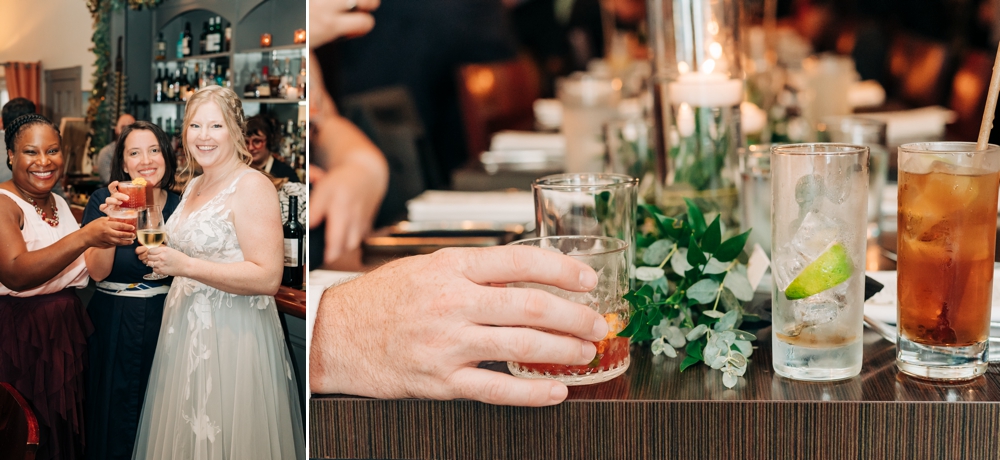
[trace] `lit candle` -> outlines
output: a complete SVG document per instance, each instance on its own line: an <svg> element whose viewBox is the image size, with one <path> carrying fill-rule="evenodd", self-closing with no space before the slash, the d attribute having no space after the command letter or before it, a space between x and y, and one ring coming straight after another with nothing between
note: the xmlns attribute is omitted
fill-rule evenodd
<svg viewBox="0 0 1000 460"><path fill-rule="evenodd" d="M263 33L262 35L261 33L260 43L261 47L265 48L270 47L272 43L272 39L271 34L267 33Z"/></svg>
<svg viewBox="0 0 1000 460"><path fill-rule="evenodd" d="M306 41L306 31L303 29L297 29L294 34L294 43L297 44L304 44Z"/></svg>
<svg viewBox="0 0 1000 460"><path fill-rule="evenodd" d="M669 94L671 102L675 104L685 103L695 107L729 107L739 105L743 98L743 80L731 78L720 73L710 73L711 66L705 66L709 72L696 72L682 73L676 81L669 84Z"/></svg>

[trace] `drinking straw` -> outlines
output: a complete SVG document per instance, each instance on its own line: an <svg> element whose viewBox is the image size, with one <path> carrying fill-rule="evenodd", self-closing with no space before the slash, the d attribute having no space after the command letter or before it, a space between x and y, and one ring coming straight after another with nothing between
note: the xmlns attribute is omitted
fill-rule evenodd
<svg viewBox="0 0 1000 460"><path fill-rule="evenodd" d="M977 144L977 151L981 151L987 148L990 132L993 125L994 114L996 107L998 91L1000 88L1000 47L998 47L997 55L993 66L992 75L987 97L986 106L983 116Z"/></svg>

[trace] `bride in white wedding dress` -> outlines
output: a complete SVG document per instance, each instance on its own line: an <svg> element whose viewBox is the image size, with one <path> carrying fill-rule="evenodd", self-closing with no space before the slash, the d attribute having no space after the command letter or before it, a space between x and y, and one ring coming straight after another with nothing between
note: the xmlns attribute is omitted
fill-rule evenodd
<svg viewBox="0 0 1000 460"><path fill-rule="evenodd" d="M283 240L277 193L268 178L247 166L250 156L243 137L244 112L235 92L213 85L196 92L187 103L183 127L184 153L204 169L204 174L189 183L176 210L165 225L168 245L137 253L158 273L175 276L164 306L164 316L143 408L133 458L154 460L165 459L305 459L304 434L295 383L273 295L278 291L283 267Z"/></svg>

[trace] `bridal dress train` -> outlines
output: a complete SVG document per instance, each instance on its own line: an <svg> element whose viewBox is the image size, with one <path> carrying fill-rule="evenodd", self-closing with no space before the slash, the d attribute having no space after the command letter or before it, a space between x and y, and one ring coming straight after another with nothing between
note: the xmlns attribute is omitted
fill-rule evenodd
<svg viewBox="0 0 1000 460"><path fill-rule="evenodd" d="M176 277L166 298L162 325L140 422L133 458L154 460L297 459L305 459L304 434L298 397L289 356L273 297L236 295L221 291L189 278ZM169 246L195 258L221 263L244 261L227 203L247 170L240 174L231 185L198 209L186 211L187 193L165 226Z"/></svg>

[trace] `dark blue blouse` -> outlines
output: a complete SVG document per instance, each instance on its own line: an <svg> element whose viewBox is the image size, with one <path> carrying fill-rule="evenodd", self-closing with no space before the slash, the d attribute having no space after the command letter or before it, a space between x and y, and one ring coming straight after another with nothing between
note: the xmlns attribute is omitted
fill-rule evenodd
<svg viewBox="0 0 1000 460"><path fill-rule="evenodd" d="M120 246L116 248L112 270L105 281L120 283L127 283L144 282L141 276L152 273L152 269L144 265L138 258L135 251L139 246L138 241L129 246ZM83 225L107 215L98 209L110 195L108 188L100 188L92 194L83 215ZM168 190L165 206L162 211L164 220L168 219L177 207L180 201L180 196Z"/></svg>

